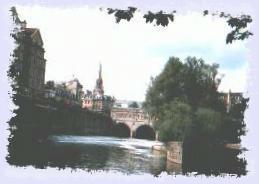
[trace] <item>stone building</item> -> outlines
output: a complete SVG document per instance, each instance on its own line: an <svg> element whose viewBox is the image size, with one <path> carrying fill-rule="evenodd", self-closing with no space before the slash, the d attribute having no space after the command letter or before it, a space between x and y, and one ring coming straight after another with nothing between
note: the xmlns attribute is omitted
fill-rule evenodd
<svg viewBox="0 0 259 184"><path fill-rule="evenodd" d="M92 91L88 90L86 90L86 92L84 96L82 104L82 108L91 109L92 109L93 105L93 99L92 101L93 97Z"/></svg>
<svg viewBox="0 0 259 184"><path fill-rule="evenodd" d="M74 96L77 101L81 101L81 100L83 97L83 87L77 78L74 79L67 82L66 83L66 90L72 94L73 96L74 94Z"/></svg>
<svg viewBox="0 0 259 184"><path fill-rule="evenodd" d="M16 45L13 54L13 59L8 72L8 76L12 78L14 83L15 89L20 94L28 96L34 96L42 94L44 89L46 61L44 57L44 53L43 42L41 35L40 30L36 28L27 28L26 21L21 21L19 17L15 7L11 7L11 10L14 26L10 35L14 38Z"/></svg>
<svg viewBox="0 0 259 184"><path fill-rule="evenodd" d="M96 81L96 84L94 89L93 92L88 90L86 92L83 99L82 108L86 108L90 110L103 112L104 111L109 113L115 101L115 98L107 95L104 95L104 90L102 74L102 66L100 63L99 74L99 75Z"/></svg>
<svg viewBox="0 0 259 184"><path fill-rule="evenodd" d="M243 94L239 92L231 92L230 89L228 93L220 93L220 95L224 102L226 106L226 111L229 112L232 106L236 104L241 103L241 102L243 98Z"/></svg>
<svg viewBox="0 0 259 184"><path fill-rule="evenodd" d="M24 21L25 22L21 22L21 29L20 34L23 38L23 42L21 44L22 53L20 57L21 61L20 66L19 64L20 73L20 77L22 86L26 89L30 95L38 95L42 93L44 89L45 77L46 60L44 56L45 51L43 47L43 41L41 35L40 30L36 28L27 28L26 26L26 22Z"/></svg>
<svg viewBox="0 0 259 184"><path fill-rule="evenodd" d="M53 99L57 102L64 102L66 106L72 107L73 106L77 106L81 107L82 103L82 98L84 94L82 89L83 87L80 83L78 79L74 79L67 82L61 82L47 81L45 85L44 96L45 98L49 99Z"/></svg>

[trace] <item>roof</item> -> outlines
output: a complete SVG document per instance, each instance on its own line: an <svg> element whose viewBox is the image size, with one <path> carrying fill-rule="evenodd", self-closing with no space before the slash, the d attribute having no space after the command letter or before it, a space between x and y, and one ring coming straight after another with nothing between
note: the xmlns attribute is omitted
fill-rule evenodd
<svg viewBox="0 0 259 184"><path fill-rule="evenodd" d="M23 28L23 30L27 32L32 34L33 33L39 30L40 29L34 28Z"/></svg>
<svg viewBox="0 0 259 184"><path fill-rule="evenodd" d="M41 36L40 31L38 28L23 28L23 32L24 31L29 34L30 34L31 38L42 46L43 45L43 41Z"/></svg>
<svg viewBox="0 0 259 184"><path fill-rule="evenodd" d="M224 96L225 95L231 94L229 95L233 96L243 96L243 93L241 92L219 92L219 94Z"/></svg>

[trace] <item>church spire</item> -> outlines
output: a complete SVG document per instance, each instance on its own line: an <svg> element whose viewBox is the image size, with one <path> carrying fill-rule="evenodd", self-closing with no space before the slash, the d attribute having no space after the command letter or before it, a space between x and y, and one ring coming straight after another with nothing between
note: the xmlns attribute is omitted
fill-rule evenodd
<svg viewBox="0 0 259 184"><path fill-rule="evenodd" d="M96 85L94 91L94 95L103 96L104 94L103 80L102 77L102 66L100 62L99 69L99 76L97 80L96 81Z"/></svg>
<svg viewBox="0 0 259 184"><path fill-rule="evenodd" d="M100 62L99 69L99 79L103 78L102 77L102 64Z"/></svg>

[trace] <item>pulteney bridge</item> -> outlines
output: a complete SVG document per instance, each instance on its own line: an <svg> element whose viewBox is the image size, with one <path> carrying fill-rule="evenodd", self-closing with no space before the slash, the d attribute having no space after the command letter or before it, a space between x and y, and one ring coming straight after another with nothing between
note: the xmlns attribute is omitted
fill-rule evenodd
<svg viewBox="0 0 259 184"><path fill-rule="evenodd" d="M114 129L113 131L116 136L125 137L148 139L154 140L158 138L158 135L155 131L153 127L153 123L151 119L149 117L142 109L138 108L113 108L111 111L111 116L115 123Z"/></svg>

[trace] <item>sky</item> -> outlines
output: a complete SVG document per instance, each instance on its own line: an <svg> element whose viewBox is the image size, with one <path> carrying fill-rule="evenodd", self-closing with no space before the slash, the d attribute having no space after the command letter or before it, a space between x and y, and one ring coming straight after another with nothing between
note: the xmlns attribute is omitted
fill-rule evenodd
<svg viewBox="0 0 259 184"><path fill-rule="evenodd" d="M106 11L102 11L98 8L83 6L79 8L51 8L36 6L17 6L17 11L21 20L27 20L27 27L39 28L44 44L46 64L46 73L45 80L64 81L70 80L74 77L78 78L83 85L85 90L93 90L98 74L99 64L102 64L103 77L105 94L114 96L117 99L121 99L141 101L145 100L145 94L150 82L150 77L159 75L170 56L178 57L183 60L188 56L194 56L198 58L202 58L208 63L217 63L220 65L219 72L225 75L218 90L227 92L229 89L234 92L246 92L247 71L248 65L247 56L249 51L246 47L246 41L238 41L227 45L225 42L226 36L230 29L224 19L208 16L204 17L200 12L190 12L182 15L176 14L174 22L170 23L167 27L157 26L153 24L146 24L143 18L143 12L137 11L130 22L123 20L117 25L114 15L108 15Z"/></svg>

